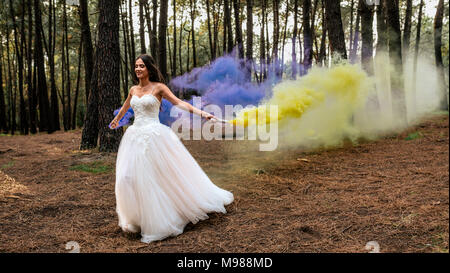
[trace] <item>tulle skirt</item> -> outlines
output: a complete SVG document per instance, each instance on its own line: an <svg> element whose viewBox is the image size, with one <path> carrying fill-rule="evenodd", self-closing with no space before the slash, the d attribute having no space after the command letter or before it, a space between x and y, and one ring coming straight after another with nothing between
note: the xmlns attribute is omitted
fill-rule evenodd
<svg viewBox="0 0 450 273"><path fill-rule="evenodd" d="M173 131L165 125L157 122L141 126L131 125L126 131L122 138L117 155L115 192L116 196L116 211L118 215L119 225L124 231L135 232L141 232L141 241L146 243L181 234L189 222L195 223L208 218L207 213L214 212L227 213L224 206L233 202L233 194L216 186L211 181Z"/></svg>

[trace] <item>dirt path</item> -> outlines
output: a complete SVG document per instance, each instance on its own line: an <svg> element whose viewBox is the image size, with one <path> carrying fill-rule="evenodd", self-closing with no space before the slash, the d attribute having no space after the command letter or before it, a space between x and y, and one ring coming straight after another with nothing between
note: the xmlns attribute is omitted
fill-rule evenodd
<svg viewBox="0 0 450 273"><path fill-rule="evenodd" d="M368 241L378 241L381 252L448 252L449 228L449 136L448 115L433 117L401 134L376 141L325 151L277 151L269 154L253 150L252 144L239 141L184 141L187 147L214 183L234 193L236 201L227 207L228 214L210 214L210 218L195 225L189 224L180 236L147 245L140 242L139 235L125 235L117 225L117 216L115 212L114 177L115 154L105 154L94 151L78 151L81 130L31 136L0 136L0 252L67 252L65 246L68 241L77 241L82 252L369 252L364 248ZM407 136L415 136L421 136L407 141Z"/></svg>

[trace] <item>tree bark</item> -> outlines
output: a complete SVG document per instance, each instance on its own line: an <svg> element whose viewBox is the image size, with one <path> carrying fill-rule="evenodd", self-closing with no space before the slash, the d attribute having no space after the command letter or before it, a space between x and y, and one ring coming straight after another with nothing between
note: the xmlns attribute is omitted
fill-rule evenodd
<svg viewBox="0 0 450 273"><path fill-rule="evenodd" d="M129 14L129 20L130 38L130 60L130 66L133 67L135 62L136 56L135 41L133 21L132 6L132 0L128 0Z"/></svg>
<svg viewBox="0 0 450 273"><path fill-rule="evenodd" d="M253 0L248 0L246 1L247 9L247 31L246 46L247 76L247 80L249 81L251 80L251 76L253 64Z"/></svg>
<svg viewBox="0 0 450 273"><path fill-rule="evenodd" d="M119 0L99 0L98 5L99 13L97 54L98 68L98 79L99 101L98 105L99 129L99 151L104 152L117 152L123 132L122 128L111 130L108 126L112 119L114 118L113 111L121 106L120 99L120 54L119 31Z"/></svg>
<svg viewBox="0 0 450 273"><path fill-rule="evenodd" d="M412 10L412 0L406 0L407 7L406 8L405 20L404 24L403 41L403 53L405 61L409 53L410 42L411 30Z"/></svg>
<svg viewBox="0 0 450 273"><path fill-rule="evenodd" d="M242 36L241 23L239 18L240 14L240 6L238 0L233 0L233 5L235 22L236 36L236 41L238 48L238 55L240 60L244 59L244 53Z"/></svg>
<svg viewBox="0 0 450 273"><path fill-rule="evenodd" d="M386 6L384 0L381 0L379 4L376 8L377 18L377 28L378 40L376 48L377 54L377 55L382 52L384 52L388 50L388 34L387 25Z"/></svg>
<svg viewBox="0 0 450 273"><path fill-rule="evenodd" d="M91 88L89 94L89 98L87 102L87 110L85 115L84 126L82 132L82 138L80 146L80 150L91 149L97 147L99 130L98 123L98 102L99 98L98 89L98 62L97 55L98 54L94 53L94 62L91 80L90 84Z"/></svg>
<svg viewBox="0 0 450 273"><path fill-rule="evenodd" d="M144 0L139 0L139 28L140 40L141 54L146 54L145 35L145 31L144 27L145 23L144 18Z"/></svg>
<svg viewBox="0 0 450 273"><path fill-rule="evenodd" d="M12 19L15 44L16 57L19 68L18 71L18 87L20 103L19 108L19 114L20 122L19 126L22 134L28 134L28 122L26 114L24 97L23 94L23 43L20 41L23 41L24 37L23 30L19 40L16 21L15 18L15 12L13 6L12 0L9 0L10 11ZM21 19L22 25L22 31L23 29L24 19L23 14Z"/></svg>
<svg viewBox="0 0 450 273"><path fill-rule="evenodd" d="M6 133L8 132L6 116L6 108L3 85L3 79L2 70L3 72L2 63L1 57L0 58L0 132ZM0 37L0 45L3 44L3 37ZM3 55L3 49L2 47L0 48L1 56L4 56Z"/></svg>
<svg viewBox="0 0 450 273"><path fill-rule="evenodd" d="M328 34L330 47L331 49L331 53L337 52L343 59L347 59L347 55L345 43L345 39L341 17L340 0L325 0L326 18Z"/></svg>
<svg viewBox="0 0 450 273"><path fill-rule="evenodd" d="M65 53L66 59L66 71L67 75L66 82L67 103L66 118L66 124L65 129L69 130L72 127L71 124L71 80L70 63L68 33L67 12L66 5L66 1L63 1L63 13L64 31L65 47L66 55Z"/></svg>
<svg viewBox="0 0 450 273"><path fill-rule="evenodd" d="M123 71L123 86L124 98L128 98L128 80L130 71L129 68L128 63L129 57L129 53L128 46L129 48L128 29L128 25L126 17L126 12L125 14L122 10L122 5L120 5L120 9L121 15L122 25L124 49L124 58L123 62L122 62L124 66ZM148 16L147 12L146 14ZM148 22L149 24L149 19ZM147 11L147 7L146 10Z"/></svg>
<svg viewBox="0 0 450 273"><path fill-rule="evenodd" d="M11 73L12 67L11 60L9 35L10 35L9 31L9 27L10 26L6 25L6 48L7 58L8 76L8 80L7 84L8 88L8 108L9 118L8 116L9 123L9 127L11 131L11 134L14 135L16 130L16 108L15 97L13 94L13 86L12 71Z"/></svg>
<svg viewBox="0 0 450 273"><path fill-rule="evenodd" d="M362 39L361 60L362 66L369 75L373 75L374 71L373 62L373 19L373 11L374 13L373 5L367 5L365 0L359 0L359 4L361 20L361 33Z"/></svg>
<svg viewBox="0 0 450 273"><path fill-rule="evenodd" d="M91 88L91 79L93 71L94 62L92 41L88 15L89 13L88 9L87 0L80 0L80 11L81 31L81 35L83 43L84 62L85 76L85 84L86 106L88 103L89 95Z"/></svg>
<svg viewBox="0 0 450 273"><path fill-rule="evenodd" d="M311 0L303 0L303 44L304 48L303 69L302 71L305 75L310 68L311 68L312 62L313 49L312 46L312 35L310 22L311 4Z"/></svg>
<svg viewBox="0 0 450 273"><path fill-rule="evenodd" d="M194 68L197 67L197 59L196 50L195 31L194 25L195 17L195 6L193 2L193 0L189 0L190 4L190 8L191 24L192 43L193 57L193 66Z"/></svg>
<svg viewBox="0 0 450 273"><path fill-rule="evenodd" d="M401 36L399 14L399 8L396 1L384 0L386 6L386 10L388 15L387 20L389 43L389 56L395 73L391 73L391 86L392 104L394 116L399 119L405 124L407 124L407 113L404 86L403 72L402 55Z"/></svg>
<svg viewBox="0 0 450 273"><path fill-rule="evenodd" d="M177 64L176 60L177 50L177 37L176 28L177 30L176 23L176 1L173 0L173 17L174 19L173 24L174 22L173 31L173 53L172 72L172 77L174 77L176 76Z"/></svg>
<svg viewBox="0 0 450 273"><path fill-rule="evenodd" d="M39 112L40 116L39 121L39 129L41 132L46 130L49 134L55 131L55 127L52 121L50 111L45 69L44 64L44 57L43 53L41 29L42 29L42 22L40 6L40 0L34 0L35 22L35 60L37 64L37 90L39 98Z"/></svg>
<svg viewBox="0 0 450 273"><path fill-rule="evenodd" d="M167 80L168 75L167 74L167 62L166 39L166 34L168 22L167 23L168 11L168 0L163 0L159 2L161 3L160 7L160 15L159 22L158 37L159 53L158 51L159 61L159 68L165 80Z"/></svg>
<svg viewBox="0 0 450 273"><path fill-rule="evenodd" d="M354 0L351 0L350 11L350 31L349 48L349 52L352 52L352 48L353 42L352 44L353 38L353 31L354 13Z"/></svg>
<svg viewBox="0 0 450 273"><path fill-rule="evenodd" d="M210 61L214 60L213 59L213 44L211 28L210 11L210 2L209 0L205 0L206 4L207 20L208 38L210 50Z"/></svg>
<svg viewBox="0 0 450 273"><path fill-rule="evenodd" d="M326 18L324 4L323 0L322 1L322 30L321 45L318 59L318 63L321 65L326 56L326 40L327 34L326 21L325 16Z"/></svg>
<svg viewBox="0 0 450 273"><path fill-rule="evenodd" d="M157 26L157 20L158 6L158 2L157 0L153 0L152 3L153 7L152 28L152 37L151 41L152 55L154 59L155 60L159 60L158 52L158 45ZM133 66L134 68L134 64L133 62Z"/></svg>
<svg viewBox="0 0 450 273"><path fill-rule="evenodd" d="M49 1L48 38L48 59L50 71L50 93L51 103L50 110L52 114L53 122L55 126L55 130L60 130L59 110L59 106L56 86L55 71L55 62L54 60L55 52L56 36L55 38L56 31L55 2L52 0Z"/></svg>
<svg viewBox="0 0 450 273"><path fill-rule="evenodd" d="M33 56L32 52L33 38L33 23L32 16L33 18L32 9L33 5L32 0L27 0L28 18L28 37L27 60L28 65L27 78L27 88L29 111L30 129L30 133L34 134L37 133L37 113L35 96L35 86L33 83L32 73L33 67L33 59L32 61Z"/></svg>
<svg viewBox="0 0 450 273"><path fill-rule="evenodd" d="M435 55L435 59L438 75L438 81L440 86L440 90L442 94L440 108L443 110L448 110L448 101L447 94L448 90L444 87L446 86L442 54L442 29L443 25L444 5L443 0L439 0L434 21L434 41Z"/></svg>
<svg viewBox="0 0 450 273"><path fill-rule="evenodd" d="M145 0L144 3L145 18L147 22L147 30L149 41L149 46L148 50L151 55L152 49L152 22L150 16L149 5L148 0Z"/></svg>
<svg viewBox="0 0 450 273"><path fill-rule="evenodd" d="M297 76L297 60L296 47L296 43L298 27L298 0L294 0L294 25L293 29L292 46L292 65L291 63L292 69L291 67L292 73L291 78L295 80Z"/></svg>
<svg viewBox="0 0 450 273"><path fill-rule="evenodd" d="M80 39L80 42L78 54L79 54L77 76L76 87L74 101L73 113L71 125L72 125L72 130L76 129L76 121L77 107L79 91L80 76L81 72L82 50L82 39Z"/></svg>
<svg viewBox="0 0 450 273"><path fill-rule="evenodd" d="M419 49L421 35L422 17L423 8L424 4L424 0L421 0L419 7L419 12L417 26L416 38L414 54L413 76L414 81L413 82L413 88L412 92L414 100L413 106L414 104L415 106L416 90L416 84L417 68Z"/></svg>
<svg viewBox="0 0 450 273"><path fill-rule="evenodd" d="M231 14L229 2L228 0L224 0L224 24L226 25L227 35L227 52L230 53L232 52L234 44L233 46L232 26L231 23Z"/></svg>
<svg viewBox="0 0 450 273"><path fill-rule="evenodd" d="M260 37L260 72L262 76L259 76L263 79L266 79L267 75L266 74L266 67L265 38L265 34L264 29L266 24L265 20L265 16L266 0L262 0L262 10L261 17Z"/></svg>

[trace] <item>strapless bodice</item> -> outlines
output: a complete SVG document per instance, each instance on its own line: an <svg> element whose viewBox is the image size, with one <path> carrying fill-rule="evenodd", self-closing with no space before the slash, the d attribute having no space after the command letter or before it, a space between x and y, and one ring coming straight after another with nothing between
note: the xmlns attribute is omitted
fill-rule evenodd
<svg viewBox="0 0 450 273"><path fill-rule="evenodd" d="M160 102L154 95L150 94L146 94L140 97L133 95L130 102L132 108L135 116L133 125L138 126L143 126L147 125L151 123L160 123L159 118L159 114Z"/></svg>

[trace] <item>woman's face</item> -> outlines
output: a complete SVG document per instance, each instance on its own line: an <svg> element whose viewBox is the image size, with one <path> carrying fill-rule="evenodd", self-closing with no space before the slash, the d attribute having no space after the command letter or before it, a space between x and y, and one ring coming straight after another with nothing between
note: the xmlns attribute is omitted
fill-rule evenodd
<svg viewBox="0 0 450 273"><path fill-rule="evenodd" d="M148 70L145 65L145 64L142 59L138 58L135 64L135 72L138 79L144 79L149 76L149 74Z"/></svg>

